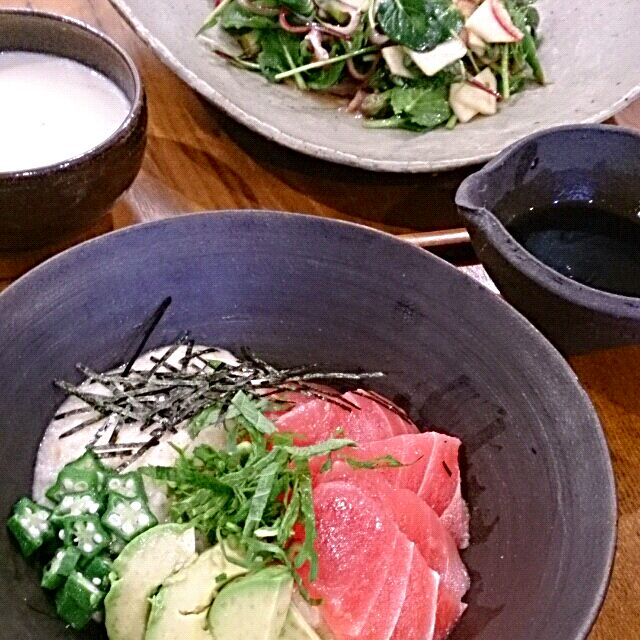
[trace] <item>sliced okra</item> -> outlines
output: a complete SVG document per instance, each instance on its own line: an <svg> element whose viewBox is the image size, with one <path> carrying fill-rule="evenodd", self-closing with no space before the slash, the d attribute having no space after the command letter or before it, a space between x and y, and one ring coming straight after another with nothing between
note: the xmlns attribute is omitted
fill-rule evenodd
<svg viewBox="0 0 640 640"><path fill-rule="evenodd" d="M59 617L75 629L82 629L91 619L103 600L105 593L79 572L73 572L66 580L63 588L59 590L56 596L56 609Z"/></svg>
<svg viewBox="0 0 640 640"><path fill-rule="evenodd" d="M102 602L106 592L97 586L81 572L75 571L68 578L64 588L68 591L70 596L74 599L80 608L85 610L96 611Z"/></svg>
<svg viewBox="0 0 640 640"><path fill-rule="evenodd" d="M95 471L101 486L102 486L110 472L109 470L96 455L93 451L87 450L82 456L66 465L67 468L91 471Z"/></svg>
<svg viewBox="0 0 640 640"><path fill-rule="evenodd" d="M111 537L108 550L112 556L116 556L120 554L124 548L126 546L127 542L117 535L111 532Z"/></svg>
<svg viewBox="0 0 640 640"><path fill-rule="evenodd" d="M17 541L24 556L29 557L46 542L55 537L55 531L51 522L51 511L27 498L23 498L14 505L13 514L6 525Z"/></svg>
<svg viewBox="0 0 640 640"><path fill-rule="evenodd" d="M94 490L85 492L69 494L63 496L58 504L54 509L52 517L52 521L59 524L63 523L63 519L69 517L77 517L83 515L97 515L103 506L103 498L101 494Z"/></svg>
<svg viewBox="0 0 640 640"><path fill-rule="evenodd" d="M142 532L157 524L157 520L149 508L145 500L138 497L131 499L125 498L116 494L110 494L107 506L102 519L103 524L119 537L128 542Z"/></svg>
<svg viewBox="0 0 640 640"><path fill-rule="evenodd" d="M62 469L58 475L56 483L47 490L46 496L55 503L60 502L65 495L83 493L93 490L96 491L100 489L100 481L96 470L90 469L75 468L68 465Z"/></svg>
<svg viewBox="0 0 640 640"><path fill-rule="evenodd" d="M85 558L93 558L109 546L111 538L108 532L103 527L98 516L86 515L75 518L67 517L64 522L64 527L60 532L60 538L64 545L76 547Z"/></svg>
<svg viewBox="0 0 640 640"><path fill-rule="evenodd" d="M92 619L93 612L85 610L80 608L75 601L67 592L63 587L56 593L56 610L59 617L73 628L79 630L85 627Z"/></svg>
<svg viewBox="0 0 640 640"><path fill-rule="evenodd" d="M141 475L137 472L131 472L129 473L109 476L106 481L105 489L110 493L114 493L129 499L140 497L146 500L146 495Z"/></svg>
<svg viewBox="0 0 640 640"><path fill-rule="evenodd" d="M98 588L105 591L109 588L110 582L109 576L112 570L113 564L112 560L107 555L101 555L92 559L83 571L83 575L93 583Z"/></svg>
<svg viewBox="0 0 640 640"><path fill-rule="evenodd" d="M66 547L58 550L51 561L47 564L43 572L41 586L46 589L56 589L62 585L67 577L74 571L81 557L80 551L74 547Z"/></svg>

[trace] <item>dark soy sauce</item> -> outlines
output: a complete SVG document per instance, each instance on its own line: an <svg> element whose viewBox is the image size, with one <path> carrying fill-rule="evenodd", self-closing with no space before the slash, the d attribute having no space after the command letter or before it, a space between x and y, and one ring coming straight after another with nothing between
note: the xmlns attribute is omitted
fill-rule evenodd
<svg viewBox="0 0 640 640"><path fill-rule="evenodd" d="M560 203L551 207L531 210L515 217L506 227L514 238L539 260L561 274L583 284L605 291L630 296L640 297L640 218L636 222L586 203Z"/></svg>

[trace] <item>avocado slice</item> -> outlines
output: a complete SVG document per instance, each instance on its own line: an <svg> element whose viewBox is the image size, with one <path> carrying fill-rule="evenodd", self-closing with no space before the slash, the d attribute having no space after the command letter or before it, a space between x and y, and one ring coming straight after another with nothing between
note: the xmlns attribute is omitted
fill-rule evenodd
<svg viewBox="0 0 640 640"><path fill-rule="evenodd" d="M227 560L221 547L218 545L205 551L193 561L167 579L158 593L152 600L151 611L147 625L145 640L211 640L211 636L207 628L207 612L219 588L226 581L246 572L244 568Z"/></svg>
<svg viewBox="0 0 640 640"><path fill-rule="evenodd" d="M195 529L188 525L166 524L157 526L139 535L127 545L113 563L112 586L105 599L105 624L110 640L143 640L150 607L149 599L163 582L195 557Z"/></svg>
<svg viewBox="0 0 640 640"><path fill-rule="evenodd" d="M291 603L282 630L278 640L321 640L320 637L295 605Z"/></svg>
<svg viewBox="0 0 640 640"><path fill-rule="evenodd" d="M288 569L282 566L271 566L245 577L238 578L223 588L213 602L208 615L209 630L215 640L278 640L284 624L291 600L293 579Z"/></svg>

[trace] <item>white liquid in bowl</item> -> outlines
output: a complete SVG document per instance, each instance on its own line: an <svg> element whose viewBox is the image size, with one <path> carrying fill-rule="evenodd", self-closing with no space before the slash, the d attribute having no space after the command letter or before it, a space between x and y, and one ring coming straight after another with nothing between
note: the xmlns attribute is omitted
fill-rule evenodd
<svg viewBox="0 0 640 640"><path fill-rule="evenodd" d="M73 60L45 54L17 51L6 51L0 54L0 172L20 171L38 168L70 160L103 143L121 126L132 106L120 88L102 74Z"/></svg>

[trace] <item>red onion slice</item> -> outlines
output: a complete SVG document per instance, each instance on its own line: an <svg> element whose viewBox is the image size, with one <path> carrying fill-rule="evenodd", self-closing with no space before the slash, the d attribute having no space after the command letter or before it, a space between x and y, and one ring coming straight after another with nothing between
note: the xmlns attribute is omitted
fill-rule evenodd
<svg viewBox="0 0 640 640"><path fill-rule="evenodd" d="M474 78L469 78L465 80L468 84L482 90L496 98L499 102L503 99L502 95L497 91L495 91Z"/></svg>
<svg viewBox="0 0 640 640"><path fill-rule="evenodd" d="M489 0L492 12L496 20L500 25L504 31L516 41L519 41L523 39L524 35L513 23L511 18L507 10L500 0Z"/></svg>
<svg viewBox="0 0 640 640"><path fill-rule="evenodd" d="M317 27L313 26L305 37L305 40L311 45L314 55L315 60L325 60L329 58L329 53L322 45L322 34Z"/></svg>
<svg viewBox="0 0 640 640"><path fill-rule="evenodd" d="M377 56L370 67L367 71L363 73L359 71L356 67L352 58L348 59L346 63L347 68L351 76L355 79L359 81L364 81L368 79L376 68L379 60L379 56Z"/></svg>
<svg viewBox="0 0 640 640"><path fill-rule="evenodd" d="M285 9L282 9L279 13L279 23L282 29L290 33L301 34L307 34L312 28L312 24L308 23L304 25L293 25L287 21L287 17L289 12Z"/></svg>
<svg viewBox="0 0 640 640"><path fill-rule="evenodd" d="M347 107L347 111L352 113L359 111L363 101L367 94L363 89L359 89L349 103Z"/></svg>

